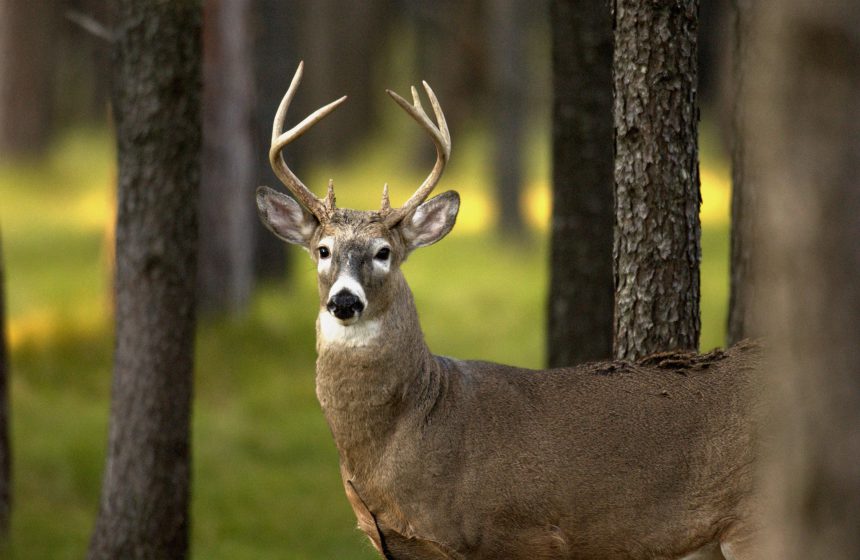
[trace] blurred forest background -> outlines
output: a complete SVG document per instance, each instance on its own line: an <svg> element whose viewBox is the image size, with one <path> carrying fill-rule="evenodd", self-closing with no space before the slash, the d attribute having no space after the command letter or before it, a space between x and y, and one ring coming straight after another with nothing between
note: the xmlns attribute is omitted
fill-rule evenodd
<svg viewBox="0 0 860 560"><path fill-rule="evenodd" d="M313 264L299 249L286 249L259 226L252 202L256 185L277 186L267 160L271 118L299 60L306 62L306 76L292 113L300 116L346 93L350 100L312 133L286 150L292 168L319 194L332 176L341 207L377 208L383 182L390 183L395 204L412 192L434 160L426 139L383 93L386 87L405 94L409 85L427 79L442 101L453 138L453 157L439 190L457 189L463 198L458 225L446 241L415 256L405 267L430 346L436 353L536 367L544 365L550 183L551 56L548 2L421 0L208 0L204 1L203 130L199 304L193 420L192 556L199 559L376 557L357 530L342 491L336 452L315 398L313 388L315 289ZM0 0L0 221L5 276L14 509L7 553L14 558L79 558L85 553L98 507L109 411L113 338L112 281L117 168L110 107L111 2L107 0ZM705 350L724 344L728 290L730 172L727 157L726 74L732 41L728 0L701 0L699 50L700 150L702 191L701 348ZM482 309L495 309L489 328Z"/></svg>

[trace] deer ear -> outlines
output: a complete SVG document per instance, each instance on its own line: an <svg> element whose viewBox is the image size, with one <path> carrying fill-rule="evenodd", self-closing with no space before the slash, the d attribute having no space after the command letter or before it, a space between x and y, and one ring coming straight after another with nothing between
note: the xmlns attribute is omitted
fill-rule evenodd
<svg viewBox="0 0 860 560"><path fill-rule="evenodd" d="M435 243L448 234L455 224L460 202L459 194L454 191L448 191L423 203L412 213L403 220L398 227L405 241L409 251Z"/></svg>
<svg viewBox="0 0 860 560"><path fill-rule="evenodd" d="M296 201L290 197L267 187L258 187L256 195L258 212L262 221L267 228L283 241L308 248L312 237L319 224L317 218L308 212Z"/></svg>

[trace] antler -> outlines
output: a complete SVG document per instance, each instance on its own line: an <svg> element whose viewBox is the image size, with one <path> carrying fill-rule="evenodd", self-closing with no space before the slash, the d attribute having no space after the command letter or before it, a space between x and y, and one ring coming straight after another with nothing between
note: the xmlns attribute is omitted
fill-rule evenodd
<svg viewBox="0 0 860 560"><path fill-rule="evenodd" d="M415 87L411 87L413 101L411 105L403 98L391 90L386 90L398 105L402 108L428 132L432 138L436 147L437 155L436 163L428 176L422 184L401 208L390 209L387 184L383 194L382 208L383 220L388 227L392 227L417 208L429 195L439 180L450 157L451 147L450 135L444 115L437 99L433 91L426 81L422 83L433 108L438 126L432 122L422 107L418 92Z"/></svg>
<svg viewBox="0 0 860 560"><path fill-rule="evenodd" d="M276 113L273 123L272 139L269 153L269 157L272 168L276 175L301 203L321 221L329 216L335 205L333 185L330 180L326 199L317 198L297 177L289 168L283 158L282 151L285 146L302 135L346 100L346 95L317 110L286 132L282 132L287 111L303 76L303 62L300 62L292 81Z"/></svg>

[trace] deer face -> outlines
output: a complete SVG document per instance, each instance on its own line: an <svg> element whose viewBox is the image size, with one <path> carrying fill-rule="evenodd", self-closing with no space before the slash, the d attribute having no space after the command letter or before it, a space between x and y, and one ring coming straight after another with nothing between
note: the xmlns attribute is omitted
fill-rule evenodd
<svg viewBox="0 0 860 560"><path fill-rule="evenodd" d="M427 178L401 208L390 208L387 185L383 191L381 210L376 212L336 209L332 183L325 199L317 198L295 175L285 163L281 152L285 146L300 136L345 101L345 96L319 109L286 132L282 132L287 110L302 78L304 66L300 63L292 82L276 113L269 156L275 174L295 196L296 200L265 187L257 190L257 205L263 223L282 240L300 245L310 252L317 265L320 298L321 318L330 318L339 329L386 312L392 279L399 273L399 266L414 248L434 243L446 235L454 225L459 206L459 197L456 192L450 191L425 202L440 178L450 155L451 144L449 131L437 98L427 83L423 84L436 118L434 125L422 107L417 90L412 88L413 104L392 92L387 93L432 137L437 153L436 163Z"/></svg>
<svg viewBox="0 0 860 560"><path fill-rule="evenodd" d="M341 325L347 326L359 322L362 318L373 319L387 310L391 293L391 278L398 273L401 264L412 250L434 243L442 238L453 228L459 207L459 195L453 191L446 192L422 204L399 222L390 226L385 223L384 214L379 212L336 209L321 220L306 211L292 198L265 187L258 189L257 202L259 213L265 225L282 240L302 246L309 252L317 266L320 311L328 314Z"/></svg>

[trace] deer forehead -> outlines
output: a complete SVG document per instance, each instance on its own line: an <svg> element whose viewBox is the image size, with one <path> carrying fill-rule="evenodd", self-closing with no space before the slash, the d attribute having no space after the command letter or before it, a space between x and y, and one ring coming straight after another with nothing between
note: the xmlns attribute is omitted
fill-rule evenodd
<svg viewBox="0 0 860 560"><path fill-rule="evenodd" d="M325 245L331 250L341 252L345 250L356 251L360 250L371 251L387 244L394 250L399 246L399 238L391 230L378 220L378 214L374 212L366 212L353 210L339 209L330 221L322 225L318 233L318 245Z"/></svg>
<svg viewBox="0 0 860 560"><path fill-rule="evenodd" d="M317 243L318 247L326 247L330 252L329 258L321 258L316 253L317 269L321 280L335 281L337 277L345 275L362 280L362 270L369 266L365 273L388 273L392 259L381 260L372 258L381 248L389 248L394 254L402 244L397 237L386 227L379 223L370 222L357 224L326 224L322 226Z"/></svg>

